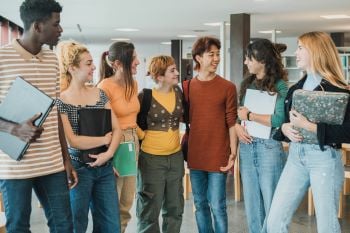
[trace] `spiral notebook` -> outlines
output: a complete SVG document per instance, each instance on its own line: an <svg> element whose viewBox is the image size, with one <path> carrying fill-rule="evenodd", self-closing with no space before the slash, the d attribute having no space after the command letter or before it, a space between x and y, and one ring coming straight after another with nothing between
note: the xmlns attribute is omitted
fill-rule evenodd
<svg viewBox="0 0 350 233"><path fill-rule="evenodd" d="M40 127L44 122L55 103L55 100L50 97L43 92L32 85L21 77L17 77L10 88L9 91L4 99L0 104L0 117L7 120L17 123L23 122L29 119L38 113L42 113L40 117L34 122L34 125ZM17 137L8 133L0 131L0 149L12 158L18 161L21 160L30 144L23 141Z"/></svg>

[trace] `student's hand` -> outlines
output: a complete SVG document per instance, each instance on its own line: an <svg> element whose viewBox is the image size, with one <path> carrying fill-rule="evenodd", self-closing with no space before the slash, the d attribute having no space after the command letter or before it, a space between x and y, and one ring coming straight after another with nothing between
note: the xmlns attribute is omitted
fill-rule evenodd
<svg viewBox="0 0 350 233"><path fill-rule="evenodd" d="M306 117L303 116L303 115L292 109L289 113L290 119L290 123L294 126L300 128L306 129L307 125L309 122Z"/></svg>
<svg viewBox="0 0 350 233"><path fill-rule="evenodd" d="M11 131L11 134L15 136L28 143L35 142L37 138L39 138L43 131L44 130L43 127L38 127L34 126L34 122L41 116L41 113L38 113L34 115L34 116L27 120L19 124L15 125Z"/></svg>
<svg viewBox="0 0 350 233"><path fill-rule="evenodd" d="M77 173L73 167L69 158L64 161L64 165L66 172L68 183L68 185L69 189L73 189L78 183L78 177Z"/></svg>
<svg viewBox="0 0 350 233"><path fill-rule="evenodd" d="M113 166L113 170L116 177L119 177L120 175L116 168Z"/></svg>
<svg viewBox="0 0 350 233"><path fill-rule="evenodd" d="M238 108L237 113L240 120L248 120L247 117L247 115L249 111L249 109L245 107L242 106Z"/></svg>
<svg viewBox="0 0 350 233"><path fill-rule="evenodd" d="M111 144L112 136L112 132L107 132L109 133L105 134L104 139L104 144L107 146L109 146L110 142Z"/></svg>
<svg viewBox="0 0 350 233"><path fill-rule="evenodd" d="M252 138L248 133L246 129L241 125L237 123L235 125L235 130L237 135L240 142L247 144L251 144L252 142Z"/></svg>
<svg viewBox="0 0 350 233"><path fill-rule="evenodd" d="M227 172L231 169L234 164L236 158L236 154L232 153L231 153L229 157L227 165L224 167L220 167L220 171L223 172Z"/></svg>
<svg viewBox="0 0 350 233"><path fill-rule="evenodd" d="M292 123L283 123L281 127L283 134L287 137L293 142L301 142L303 138L302 137L299 133L299 131L294 129Z"/></svg>
<svg viewBox="0 0 350 233"><path fill-rule="evenodd" d="M113 154L110 154L106 152L102 152L104 153L96 154L98 155L89 154L89 157L97 160L93 161L95 162L87 163L92 167L96 167L101 166L103 165L113 157Z"/></svg>

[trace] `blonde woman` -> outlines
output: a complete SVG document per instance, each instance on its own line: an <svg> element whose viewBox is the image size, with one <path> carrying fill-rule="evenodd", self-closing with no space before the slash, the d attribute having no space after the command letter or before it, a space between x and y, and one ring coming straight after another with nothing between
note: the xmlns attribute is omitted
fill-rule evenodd
<svg viewBox="0 0 350 233"><path fill-rule="evenodd" d="M176 233L180 232L184 203L182 179L184 174L184 160L181 150L179 132L179 123L183 116L182 97L182 93L177 85L179 75L173 58L168 56L158 56L151 59L149 67L149 73L157 85L152 91L152 97L150 100L150 108L147 115L147 128L145 131L139 130L140 138L143 140L139 159L139 171L137 179L137 201L138 233L159 233L160 231L158 219L161 209L163 218L162 233ZM143 101L144 93L139 94L140 103L146 103Z"/></svg>
<svg viewBox="0 0 350 233"><path fill-rule="evenodd" d="M79 122L78 111L81 109L97 109L110 108L109 99L103 91L95 87L85 86L86 82L92 81L95 68L92 58L87 48L76 42L67 41L61 42L58 46L58 53L61 81L61 94L58 103L58 108L62 119L65 135L69 144L69 151L72 163L78 173L79 181L78 185L72 189L70 193L73 216L74 233L83 233L87 231L89 206L91 207L93 222L93 232L100 232L111 233L120 232L119 208L117 199L118 195L116 189L115 178L111 161L115 151L118 147L121 136L121 131L115 114L111 113L112 121L112 131L101 137L84 136L78 135L79 129ZM108 145L108 151L95 155L88 155L96 161L87 164L83 162L82 155L82 150L86 150L104 145Z"/></svg>
<svg viewBox="0 0 350 233"><path fill-rule="evenodd" d="M288 159L277 186L267 221L267 233L287 233L289 224L306 191L311 185L316 210L317 228L317 233L341 233L337 217L339 196L344 176L343 166L340 153L341 143L350 143L350 104L348 104L344 121L342 125L332 125L321 122L317 124L309 121L302 115L291 108L293 93L296 89L313 90L324 90L330 92L341 92L350 93L346 88L346 82L343 76L340 60L335 46L329 35L323 32L311 32L301 35L298 39L298 47L296 53L297 66L307 73L301 80L291 87L287 94L285 104L285 115L286 121L275 135L274 139L290 141L289 154ZM293 126L317 133L318 144L308 144L303 142L298 130L292 128Z"/></svg>
<svg viewBox="0 0 350 233"><path fill-rule="evenodd" d="M110 46L109 50L103 53L101 58L100 73L100 80L98 87L105 91L110 100L112 110L118 118L122 131L122 141L131 141L135 143L135 150L137 154L139 150L139 144L136 129L137 125L136 120L140 107L137 97L137 83L133 77L137 72L137 66L140 64L133 44L126 42L115 42ZM125 177L118 177L117 185L119 196L119 201L122 233L124 233L128 223L131 218L130 210L132 206L134 198L136 186L136 176L127 176Z"/></svg>

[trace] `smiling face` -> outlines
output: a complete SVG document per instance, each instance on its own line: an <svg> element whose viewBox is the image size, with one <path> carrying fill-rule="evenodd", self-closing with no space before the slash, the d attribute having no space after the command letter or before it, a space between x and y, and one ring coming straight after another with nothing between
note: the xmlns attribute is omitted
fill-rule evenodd
<svg viewBox="0 0 350 233"><path fill-rule="evenodd" d="M76 78L83 82L88 82L93 81L93 75L94 71L96 68L93 62L93 60L91 55L89 52L85 52L80 55L80 61L78 67L71 67L71 71L70 71L73 78Z"/></svg>
<svg viewBox="0 0 350 233"><path fill-rule="evenodd" d="M157 78L159 83L160 83L171 86L176 85L178 82L179 73L177 69L175 64L171 64L173 65L168 66L166 70L164 75Z"/></svg>
<svg viewBox="0 0 350 233"><path fill-rule="evenodd" d="M311 57L309 52L308 49L305 48L303 44L299 41L298 43L298 47L295 53L296 55L296 59L297 67L300 69L307 71L312 69L311 61Z"/></svg>
<svg viewBox="0 0 350 233"><path fill-rule="evenodd" d="M140 62L137 55L136 51L134 50L132 61L131 66L131 71L132 75L136 75L137 73L137 67L140 63Z"/></svg>
<svg viewBox="0 0 350 233"><path fill-rule="evenodd" d="M196 56L196 60L199 62L200 66L200 71L202 72L215 73L220 62L220 49L216 46L215 45L211 45L208 51L204 52L201 56L199 55Z"/></svg>

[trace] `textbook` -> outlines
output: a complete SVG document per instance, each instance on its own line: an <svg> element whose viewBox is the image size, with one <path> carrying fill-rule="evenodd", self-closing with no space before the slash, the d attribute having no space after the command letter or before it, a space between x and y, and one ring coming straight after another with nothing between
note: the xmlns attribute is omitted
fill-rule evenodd
<svg viewBox="0 0 350 233"><path fill-rule="evenodd" d="M118 148L114 155L113 160L113 164L114 168L118 171L120 177L127 176L136 176L137 172L137 166L136 155L135 146L134 142L122 142L118 147Z"/></svg>
<svg viewBox="0 0 350 233"><path fill-rule="evenodd" d="M17 77L10 88L8 93L0 105L0 117L15 123L21 123L29 119L39 112L42 115L34 122L34 126L41 127L55 103L55 100L50 97L20 77ZM5 132L0 132L0 149L12 158L18 161L21 160L29 146L29 143L23 141L15 136Z"/></svg>

